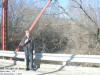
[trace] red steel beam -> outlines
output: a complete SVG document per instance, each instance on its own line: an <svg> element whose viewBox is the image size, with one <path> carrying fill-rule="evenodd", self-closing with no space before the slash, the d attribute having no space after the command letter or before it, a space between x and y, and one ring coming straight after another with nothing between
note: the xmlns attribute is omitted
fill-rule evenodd
<svg viewBox="0 0 100 75"><path fill-rule="evenodd" d="M8 26L8 22L7 19L8 21L7 17L8 18L7 14L8 6L8 0L2 0L2 49L5 50L7 49L7 37L8 39L7 34L8 36L7 32L9 32L7 30Z"/></svg>
<svg viewBox="0 0 100 75"><path fill-rule="evenodd" d="M35 25L39 20L41 16L42 16L46 9L48 7L52 0L49 0L42 10L41 11L40 13L35 20L29 29L30 32L34 27Z"/></svg>
<svg viewBox="0 0 100 75"><path fill-rule="evenodd" d="M29 29L29 31L31 31L39 20L41 16L42 16L46 9L50 4L52 0L49 0L42 10L41 11L39 15L38 15L33 23ZM20 43L16 49L16 51L18 51L21 44Z"/></svg>

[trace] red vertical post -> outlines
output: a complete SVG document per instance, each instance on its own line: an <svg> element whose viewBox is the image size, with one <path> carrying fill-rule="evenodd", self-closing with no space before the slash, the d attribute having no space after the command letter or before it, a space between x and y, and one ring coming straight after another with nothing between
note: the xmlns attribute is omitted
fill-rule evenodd
<svg viewBox="0 0 100 75"><path fill-rule="evenodd" d="M8 33L8 17L7 13L8 7L8 0L2 0L2 49L5 50L7 49L7 41L8 35L7 37Z"/></svg>

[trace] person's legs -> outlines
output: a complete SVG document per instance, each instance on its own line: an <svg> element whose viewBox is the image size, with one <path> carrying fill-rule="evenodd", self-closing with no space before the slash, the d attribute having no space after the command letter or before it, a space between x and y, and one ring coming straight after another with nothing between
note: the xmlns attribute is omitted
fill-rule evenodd
<svg viewBox="0 0 100 75"><path fill-rule="evenodd" d="M27 50L26 49L25 53L26 65L26 70L29 70L29 51Z"/></svg>
<svg viewBox="0 0 100 75"><path fill-rule="evenodd" d="M32 71L33 69L33 51L30 51L29 53L30 59L30 63Z"/></svg>

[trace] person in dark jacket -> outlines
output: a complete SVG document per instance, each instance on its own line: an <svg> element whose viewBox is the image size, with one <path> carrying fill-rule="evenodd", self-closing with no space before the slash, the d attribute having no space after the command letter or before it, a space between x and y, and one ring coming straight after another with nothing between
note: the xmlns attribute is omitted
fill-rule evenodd
<svg viewBox="0 0 100 75"><path fill-rule="evenodd" d="M34 46L34 42L31 36L30 35L29 31L28 30L25 32L25 36L21 41L21 45L23 48L25 52L26 66L26 70L29 70L29 62L30 60L31 70L34 70L33 65L33 54Z"/></svg>

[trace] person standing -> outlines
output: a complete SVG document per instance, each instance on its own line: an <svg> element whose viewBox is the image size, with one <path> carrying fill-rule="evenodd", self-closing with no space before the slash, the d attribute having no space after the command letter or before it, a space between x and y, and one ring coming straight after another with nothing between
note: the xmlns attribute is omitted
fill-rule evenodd
<svg viewBox="0 0 100 75"><path fill-rule="evenodd" d="M30 33L27 29L27 31L25 31L25 36L21 41L21 43L20 43L23 48L25 52L26 66L26 70L30 70L29 66L29 62L30 62L31 70L34 70L33 65L33 55L34 45L34 41L30 35Z"/></svg>

